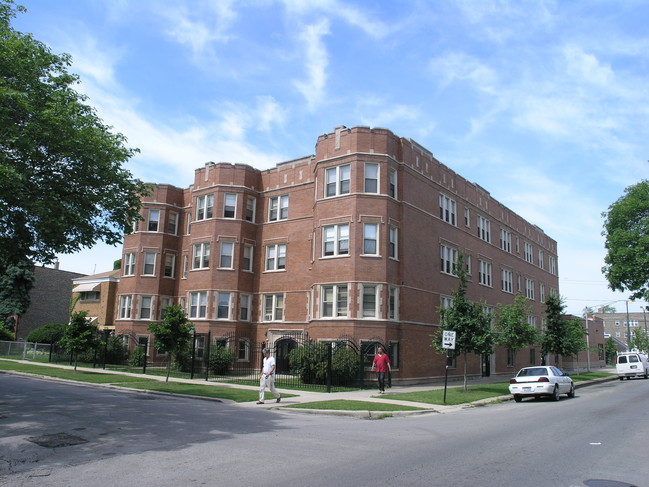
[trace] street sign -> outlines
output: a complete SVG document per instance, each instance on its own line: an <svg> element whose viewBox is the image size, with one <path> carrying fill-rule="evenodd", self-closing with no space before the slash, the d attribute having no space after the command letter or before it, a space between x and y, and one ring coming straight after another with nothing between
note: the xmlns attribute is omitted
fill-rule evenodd
<svg viewBox="0 0 649 487"><path fill-rule="evenodd" d="M444 330L443 333L442 348L454 350L455 349L456 333L455 331Z"/></svg>

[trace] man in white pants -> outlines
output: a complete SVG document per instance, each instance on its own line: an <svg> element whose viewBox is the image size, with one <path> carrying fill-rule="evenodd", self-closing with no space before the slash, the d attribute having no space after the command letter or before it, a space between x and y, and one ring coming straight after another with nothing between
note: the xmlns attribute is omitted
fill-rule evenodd
<svg viewBox="0 0 649 487"><path fill-rule="evenodd" d="M256 404L264 404L264 400L266 385L268 385L272 394L275 396L277 404L281 401L281 394L275 389L275 376L276 362L274 357L271 357L268 349L264 347L263 352L264 356L262 369L261 372L260 385L259 400Z"/></svg>

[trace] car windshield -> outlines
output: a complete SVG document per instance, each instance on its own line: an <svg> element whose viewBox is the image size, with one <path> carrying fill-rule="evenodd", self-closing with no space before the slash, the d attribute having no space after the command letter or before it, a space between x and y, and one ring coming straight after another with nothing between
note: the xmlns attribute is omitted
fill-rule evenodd
<svg viewBox="0 0 649 487"><path fill-rule="evenodd" d="M618 363L622 364L626 364L627 362L627 357L625 356L622 356L618 357Z"/></svg>
<svg viewBox="0 0 649 487"><path fill-rule="evenodd" d="M548 375L546 368L526 368L528 369L523 369L519 371L518 375L519 377L526 376L537 376Z"/></svg>
<svg viewBox="0 0 649 487"><path fill-rule="evenodd" d="M637 363L639 361L637 356L636 355L633 355L629 356L629 362L632 363Z"/></svg>

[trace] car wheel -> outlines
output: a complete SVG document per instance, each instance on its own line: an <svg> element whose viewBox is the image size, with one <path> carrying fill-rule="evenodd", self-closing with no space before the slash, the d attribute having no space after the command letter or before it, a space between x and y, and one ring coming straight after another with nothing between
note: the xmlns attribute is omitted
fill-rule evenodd
<svg viewBox="0 0 649 487"><path fill-rule="evenodd" d="M518 403L520 403L522 401L522 397L517 395L514 396L514 401Z"/></svg>
<svg viewBox="0 0 649 487"><path fill-rule="evenodd" d="M568 397L570 398L574 398L575 396L575 388L574 383L571 383L570 389L568 393Z"/></svg>
<svg viewBox="0 0 649 487"><path fill-rule="evenodd" d="M555 387L552 396L551 396L553 401L559 401L560 399L560 393L558 385L555 385Z"/></svg>
<svg viewBox="0 0 649 487"><path fill-rule="evenodd" d="M620 381L623 381L624 379L623 375L622 377L621 375L619 378Z"/></svg>
<svg viewBox="0 0 649 487"><path fill-rule="evenodd" d="M647 370L646 369L643 377L645 379L649 378L649 371Z"/></svg>

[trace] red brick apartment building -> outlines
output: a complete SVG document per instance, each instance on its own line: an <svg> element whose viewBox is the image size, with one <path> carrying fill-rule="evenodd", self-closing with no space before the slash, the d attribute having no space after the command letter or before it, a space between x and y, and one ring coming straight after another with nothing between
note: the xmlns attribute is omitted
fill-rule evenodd
<svg viewBox="0 0 649 487"><path fill-rule="evenodd" d="M439 308L448 302L459 281L450 270L461 252L465 257L469 273L468 297L494 306L512 302L516 292L530 297L535 315L528 317L540 329L546 293L558 291L557 242L491 197L487 190L459 176L412 139L402 138L383 128L341 127L318 138L315 155L278 164L274 169L258 170L245 164L209 163L196 170L194 184L184 189L165 184L155 185L153 193L143 201L142 220L134 233L125 237L115 331L141 339L148 336L147 325L169 304L182 304L198 334L208 334L213 343L237 336L238 359L246 359L246 341L274 346L282 336L306 336L315 341L335 341L343 337L356 343L376 341L390 346L397 382L420 381L444 375L445 359L430 347L431 335L439 326ZM540 361L539 350L519 351L515 365L505 350L497 350L488 364L492 373L511 372L516 367ZM481 362L475 357L471 373L480 374Z"/></svg>

